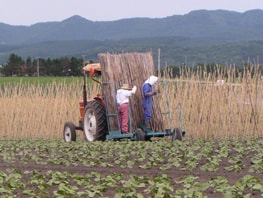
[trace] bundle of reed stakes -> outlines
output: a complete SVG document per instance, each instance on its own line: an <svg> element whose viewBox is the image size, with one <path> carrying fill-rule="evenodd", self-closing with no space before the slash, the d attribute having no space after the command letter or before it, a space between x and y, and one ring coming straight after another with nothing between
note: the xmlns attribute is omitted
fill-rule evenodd
<svg viewBox="0 0 263 198"><path fill-rule="evenodd" d="M143 102L142 89L143 83L152 75L154 75L154 64L153 57L151 52L141 53L135 52L137 53L126 53L118 54L102 53L98 55L101 64L102 70L102 89L106 102L106 106L109 114L117 114L116 95L116 91L121 87L123 83L127 83L131 86L137 86L137 90L135 94L130 97L130 114L132 123L132 127L131 131L137 128L139 123L143 123L143 113L142 100ZM159 103L160 97L154 97L153 111L153 115L150 124L153 131L164 131L163 121L163 117ZM117 116L109 117L110 129L108 130L117 130L118 128ZM154 90L157 87L153 86Z"/></svg>

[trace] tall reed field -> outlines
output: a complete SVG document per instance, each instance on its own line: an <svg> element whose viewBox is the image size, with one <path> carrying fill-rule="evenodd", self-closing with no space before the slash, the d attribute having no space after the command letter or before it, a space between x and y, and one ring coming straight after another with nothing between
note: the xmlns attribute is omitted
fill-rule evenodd
<svg viewBox="0 0 263 198"><path fill-rule="evenodd" d="M262 136L263 130L263 102L263 86L259 66L255 65L252 65L241 72L237 72L236 66L231 66L226 69L216 68L213 73L199 69L195 72L189 69L181 69L181 74L179 79L172 80L168 78L170 82L167 87L170 102L175 111L171 114L173 118L177 118L177 105L182 104L182 127L187 133L188 137L197 138L227 138L238 137L236 138L249 137L254 138ZM166 71L166 76L169 76L169 71ZM175 119L177 123L180 121Z"/></svg>
<svg viewBox="0 0 263 198"><path fill-rule="evenodd" d="M79 119L79 109L78 104L81 99L82 101L83 85L82 78L72 78L69 83L66 78L58 80L51 80L47 83L44 79L44 83L40 77L40 80L31 82L27 80L29 78L24 78L14 84L12 80L9 82L2 82L0 92L0 107L1 111L0 122L0 134L1 138L63 138L62 134L64 123L67 121L71 121L78 125ZM95 96L99 91L95 90L99 87L95 84L87 83L87 90L88 98Z"/></svg>
<svg viewBox="0 0 263 198"><path fill-rule="evenodd" d="M189 69L182 69L181 74L179 78L173 78L169 77L169 71L165 71L165 77L162 77L166 86L158 85L162 92L156 97L161 97L161 106L164 111L168 111L168 105L170 109L171 126L180 126L181 122L183 130L187 132L187 138L202 138L206 139L210 138L235 137L258 137L262 135L263 125L262 99L263 95L261 73L255 66L238 73L234 66L227 69L218 69L211 73L200 69L195 72ZM82 100L82 88L83 86L81 78L72 78L69 84L66 80L50 80L49 83L41 83L41 80L36 83L28 82L23 79L14 83L0 81L0 110L1 114L0 119L0 138L15 138L19 139L28 138L32 138L63 139L63 126L66 121L71 121L77 125L79 120L79 101ZM87 90L88 98L92 98L101 92L99 84L90 82L87 86ZM182 108L181 121L179 116L180 104ZM163 122L167 122L166 115ZM81 132L77 133L78 136Z"/></svg>

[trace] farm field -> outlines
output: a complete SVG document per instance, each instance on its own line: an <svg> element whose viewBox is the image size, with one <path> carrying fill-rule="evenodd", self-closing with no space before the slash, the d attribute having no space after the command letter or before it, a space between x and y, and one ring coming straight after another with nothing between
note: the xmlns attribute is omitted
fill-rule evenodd
<svg viewBox="0 0 263 198"><path fill-rule="evenodd" d="M172 126L179 126L178 106L182 104L182 128L188 133L185 140L172 142L170 138L157 139L153 138L153 142L133 142L128 140L97 142L85 142L82 132L77 132L77 141L69 143L63 141L63 127L65 122L70 121L77 124L79 120L79 102L82 98L82 79L78 77L56 78L0 78L0 107L1 111L0 124L0 197L149 197L263 197L263 141L262 137L263 127L263 101L262 82L261 78L243 75L233 78L229 71L229 78L222 84L217 84L217 78L212 74L201 78L193 74L189 74L187 79L167 79L167 88L161 90L160 106L165 110L166 106L165 99L168 98L171 109ZM101 92L99 85L94 83L87 83L87 98L92 98Z"/></svg>
<svg viewBox="0 0 263 198"><path fill-rule="evenodd" d="M179 105L182 105L182 126L183 130L188 132L188 138L220 138L218 137L239 138L245 136L254 138L262 136L263 126L263 98L262 83L260 79L253 78L245 79L239 78L230 80L224 84L217 84L215 78L201 80L194 76L188 80L180 79L167 79L166 90L161 89L160 100L160 105L164 112L167 112L167 106L166 99L168 98L170 108L171 126L176 127L180 126L179 112ZM61 138L61 133L65 122L70 121L78 125L79 117L79 103L82 99L83 85L81 77L53 78L42 77L38 79L34 78L1 78L0 101L1 116L0 117L0 136L7 138L41 138L54 139ZM100 86L96 83L87 83L87 98L91 99L101 92ZM230 83L233 81L238 81L235 83Z"/></svg>
<svg viewBox="0 0 263 198"><path fill-rule="evenodd" d="M151 142L134 142L129 140L88 143L80 139L71 143L65 143L61 140L0 140L0 187L1 197L157 197L248 197L263 197L263 139L250 140L222 139L217 141L213 140L188 140L171 142L168 138L155 139Z"/></svg>
<svg viewBox="0 0 263 198"><path fill-rule="evenodd" d="M75 81L83 82L81 77L1 77L0 79L0 83L1 85L6 84L10 84L14 85L21 84L27 84L36 85L40 84L45 85L55 83L60 83L64 82L67 84L73 83Z"/></svg>

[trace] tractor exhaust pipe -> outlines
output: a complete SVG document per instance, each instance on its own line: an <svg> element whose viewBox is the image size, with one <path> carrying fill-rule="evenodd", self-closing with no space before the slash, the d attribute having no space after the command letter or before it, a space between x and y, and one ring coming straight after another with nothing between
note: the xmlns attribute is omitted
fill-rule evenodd
<svg viewBox="0 0 263 198"><path fill-rule="evenodd" d="M83 71L83 82L84 80L83 85L83 98L84 110L87 104L87 97L86 82L86 73L87 72Z"/></svg>

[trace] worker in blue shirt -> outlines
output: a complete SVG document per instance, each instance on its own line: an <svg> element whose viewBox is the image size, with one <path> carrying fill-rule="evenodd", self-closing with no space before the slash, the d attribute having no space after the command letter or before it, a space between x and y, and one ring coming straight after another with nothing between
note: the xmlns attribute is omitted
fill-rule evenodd
<svg viewBox="0 0 263 198"><path fill-rule="evenodd" d="M158 77L154 76L150 76L144 83L142 87L143 97L143 102L142 104L144 112L144 123L146 128L150 128L150 120L152 116L153 98L153 96L158 95L156 94L160 92L158 91L159 92L153 91L153 90L152 86L158 81Z"/></svg>

